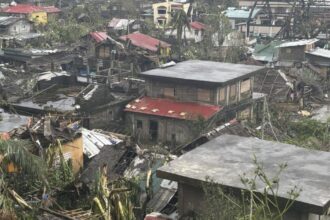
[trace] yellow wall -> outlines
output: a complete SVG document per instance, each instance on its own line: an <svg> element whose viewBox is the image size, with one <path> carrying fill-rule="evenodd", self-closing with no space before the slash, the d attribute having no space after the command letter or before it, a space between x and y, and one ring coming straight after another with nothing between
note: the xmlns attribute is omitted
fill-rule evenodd
<svg viewBox="0 0 330 220"><path fill-rule="evenodd" d="M76 175L83 166L83 144L82 137L80 137L71 142L63 144L62 146L62 150L64 157L65 155L69 155L71 156L73 172Z"/></svg>
<svg viewBox="0 0 330 220"><path fill-rule="evenodd" d="M29 20L37 23L38 24L46 24L48 21L47 17L47 13L45 12L34 12L30 14L29 14L28 18Z"/></svg>
<svg viewBox="0 0 330 220"><path fill-rule="evenodd" d="M166 17L165 18L166 21L165 26L168 26L170 23L172 19L171 12L172 14L172 6L173 4L177 5L181 3L176 3L168 1L165 2L157 3L156 3L152 5L154 14L154 23L155 23L157 27L163 27L158 24L158 18L162 17ZM158 8L161 7L165 7L166 9L166 13L164 14L158 14ZM189 6L191 4L187 3L185 4L180 4L183 5L184 12L188 12Z"/></svg>

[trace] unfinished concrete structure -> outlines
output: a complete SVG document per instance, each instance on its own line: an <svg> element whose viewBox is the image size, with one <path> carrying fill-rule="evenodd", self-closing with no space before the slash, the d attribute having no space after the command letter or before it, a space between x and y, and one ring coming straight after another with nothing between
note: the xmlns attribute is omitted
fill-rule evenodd
<svg viewBox="0 0 330 220"><path fill-rule="evenodd" d="M296 146L274 142L266 141L254 138L249 138L230 135L223 135L187 153L175 160L157 170L158 177L178 182L179 202L179 214L183 215L191 211L198 212L203 209L203 202L206 199L202 186L206 181L206 177L210 177L215 183L240 195L240 190L250 190L241 182L241 177L244 173L246 178L254 178L256 167L254 160L254 156L257 158L268 178L274 177L278 171L280 164L287 164L287 167L279 174L280 181L275 187L278 192L278 198L285 203L290 199L288 192L295 187L302 190L294 203L284 217L285 220L300 220L329 219L321 216L327 214L330 204L330 197L329 193L330 185L330 153L300 148ZM258 179L256 180L256 191L260 193L264 193L265 184Z"/></svg>
<svg viewBox="0 0 330 220"><path fill-rule="evenodd" d="M250 117L252 113L251 102L253 98L252 90L253 86L253 76L265 68L259 66L235 64L195 60L189 60L167 68L159 68L141 73L141 75L146 81L146 97L134 101L126 106L127 118L130 127L134 134L139 131L139 135L142 139L180 144L190 140L195 136L198 135L198 131L194 131L196 127L204 128L213 126L216 122L228 120L237 117Z"/></svg>

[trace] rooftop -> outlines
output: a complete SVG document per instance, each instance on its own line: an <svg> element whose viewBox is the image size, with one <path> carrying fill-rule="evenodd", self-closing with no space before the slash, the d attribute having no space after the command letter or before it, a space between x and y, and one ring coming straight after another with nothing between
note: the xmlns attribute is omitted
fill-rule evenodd
<svg viewBox="0 0 330 220"><path fill-rule="evenodd" d="M15 23L23 18L15 17L7 17L1 16L0 19L0 27L5 27Z"/></svg>
<svg viewBox="0 0 330 220"><path fill-rule="evenodd" d="M320 41L317 39L304 39L302 40L294 41L290 42L286 42L281 44L278 46L276 47L282 48L289 47L304 46L304 45L315 44L313 43Z"/></svg>
<svg viewBox="0 0 330 220"><path fill-rule="evenodd" d="M1 12L7 13L18 14L29 14L35 12L41 12L43 11L49 13L57 13L62 11L54 6L38 6L30 4L18 4L16 5L12 5L2 9Z"/></svg>
<svg viewBox="0 0 330 220"><path fill-rule="evenodd" d="M203 104L188 102L177 102L173 100L168 99L156 98L144 97L141 99L137 99L132 102L126 106L125 111L127 112L131 112L159 116L180 119L192 120L196 119L200 116L205 117L203 118L208 119L214 115L223 108L212 105Z"/></svg>
<svg viewBox="0 0 330 220"><path fill-rule="evenodd" d="M109 37L106 32L91 32L90 35L94 40L98 43L102 42L108 39Z"/></svg>
<svg viewBox="0 0 330 220"><path fill-rule="evenodd" d="M132 45L148 50L156 52L157 51L159 47L166 48L172 47L171 46L171 45L165 42L144 34L137 32L130 34L121 36L120 39L124 41L130 40L132 44Z"/></svg>
<svg viewBox="0 0 330 220"><path fill-rule="evenodd" d="M231 7L228 8L228 9L224 11L226 16L229 18L238 19L248 19L251 11L250 10L238 9ZM260 11L261 13L261 9L254 9L251 18L253 19Z"/></svg>
<svg viewBox="0 0 330 220"><path fill-rule="evenodd" d="M192 22L191 21L190 26L191 28L197 30L205 30L206 29L206 25L200 22L196 21Z"/></svg>
<svg viewBox="0 0 330 220"><path fill-rule="evenodd" d="M124 19L118 18L114 18L108 23L108 27L111 28L115 29L116 30L126 30L128 25L129 25L135 22L135 20L133 19Z"/></svg>
<svg viewBox="0 0 330 220"><path fill-rule="evenodd" d="M181 62L173 66L166 68L160 68L151 70L141 73L142 76L149 77L162 77L167 78L188 80L195 81L199 81L215 83L223 83L231 81L241 77L246 77L256 72L264 69L266 67L251 65L226 63L210 61L192 60Z"/></svg>
<svg viewBox="0 0 330 220"><path fill-rule="evenodd" d="M326 58L330 58L330 50L327 49L317 48L311 51L305 52L308 54L312 55Z"/></svg>
<svg viewBox="0 0 330 220"><path fill-rule="evenodd" d="M296 146L280 143L251 138L228 135L223 135L187 153L157 170L158 177L180 182L183 181L190 184L197 184L206 180L207 176L221 185L236 189L246 189L239 178L244 174L249 178L253 178L256 167L253 161L254 154L261 165L262 164L264 171L269 178L273 177L279 169L279 165L287 163L287 167L280 175L280 181L278 191L278 196L288 200L288 191L292 189L296 186L302 189L299 196L296 200L296 205L311 213L322 214L330 207L330 153L301 148ZM257 191L263 192L265 185L257 181L256 186Z"/></svg>

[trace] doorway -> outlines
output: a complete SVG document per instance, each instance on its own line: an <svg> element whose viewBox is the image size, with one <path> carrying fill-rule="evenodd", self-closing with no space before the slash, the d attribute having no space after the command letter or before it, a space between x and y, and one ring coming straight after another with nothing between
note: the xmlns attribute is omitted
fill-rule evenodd
<svg viewBox="0 0 330 220"><path fill-rule="evenodd" d="M149 134L151 138L152 141L156 141L158 138L158 122L153 120L150 120L149 125Z"/></svg>

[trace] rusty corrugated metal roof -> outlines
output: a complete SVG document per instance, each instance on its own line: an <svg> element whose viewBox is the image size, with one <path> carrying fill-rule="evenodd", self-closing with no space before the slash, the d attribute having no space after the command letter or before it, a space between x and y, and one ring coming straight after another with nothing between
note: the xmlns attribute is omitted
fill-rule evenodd
<svg viewBox="0 0 330 220"><path fill-rule="evenodd" d="M132 44L133 45L137 47L138 47L152 51L154 51L154 52L158 50L158 47L167 48L171 47L171 45L165 42L152 37L138 32L136 32L131 34L125 35L120 37L121 40L125 41L130 40Z"/></svg>
<svg viewBox="0 0 330 220"><path fill-rule="evenodd" d="M178 119L191 120L195 120L200 116L205 119L209 119L222 109L222 107L213 105L197 103L189 102L180 102L168 99L160 98L143 97L142 99L136 99L126 106L125 111L128 112L139 113L143 114L160 116Z"/></svg>

